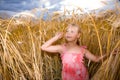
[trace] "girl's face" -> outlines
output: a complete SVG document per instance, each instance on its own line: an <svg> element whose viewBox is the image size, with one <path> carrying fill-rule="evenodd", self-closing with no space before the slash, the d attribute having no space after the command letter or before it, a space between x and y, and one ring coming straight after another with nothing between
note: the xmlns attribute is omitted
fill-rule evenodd
<svg viewBox="0 0 120 80"><path fill-rule="evenodd" d="M75 26L68 26L67 30L66 31L65 38L68 42L71 41L69 42L77 40L80 36L79 29L78 31L79 28Z"/></svg>

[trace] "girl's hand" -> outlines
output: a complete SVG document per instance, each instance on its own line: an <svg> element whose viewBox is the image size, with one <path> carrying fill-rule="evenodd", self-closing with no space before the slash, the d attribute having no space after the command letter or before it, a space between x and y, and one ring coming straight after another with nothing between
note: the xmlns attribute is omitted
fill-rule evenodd
<svg viewBox="0 0 120 80"><path fill-rule="evenodd" d="M63 37L63 32L58 32L57 34L56 32L55 38L60 39Z"/></svg>
<svg viewBox="0 0 120 80"><path fill-rule="evenodd" d="M119 53L120 51L118 48L114 50L112 54L114 55L115 54Z"/></svg>

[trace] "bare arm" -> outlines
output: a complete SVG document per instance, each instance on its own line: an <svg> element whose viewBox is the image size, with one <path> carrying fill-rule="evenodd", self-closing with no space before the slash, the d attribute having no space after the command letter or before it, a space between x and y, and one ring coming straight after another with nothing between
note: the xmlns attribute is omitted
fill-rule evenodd
<svg viewBox="0 0 120 80"><path fill-rule="evenodd" d="M108 56L110 55L105 55L107 54L100 56L96 56L92 54L92 53L87 50L85 50L85 57L90 60L94 62L98 62L102 61L102 59L106 58Z"/></svg>
<svg viewBox="0 0 120 80"><path fill-rule="evenodd" d="M61 38L62 38L63 34L64 33L57 33L55 36L43 44L41 47L42 50L45 51L53 53L57 53L57 52L61 53L62 49L62 46L60 45L52 45L54 42Z"/></svg>

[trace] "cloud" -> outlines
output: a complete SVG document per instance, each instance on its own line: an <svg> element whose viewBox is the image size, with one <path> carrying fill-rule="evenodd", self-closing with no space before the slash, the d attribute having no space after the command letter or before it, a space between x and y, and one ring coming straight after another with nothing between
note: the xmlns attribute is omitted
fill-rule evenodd
<svg viewBox="0 0 120 80"><path fill-rule="evenodd" d="M56 11L63 12L64 10L65 9L66 9L70 11L74 10L72 9L77 9L79 7L85 10L85 11L89 11L88 12L93 10L96 9L101 8L98 11L98 12L102 10L110 9L114 9L115 5L114 1L115 2L116 1L120 1L120 0L74 0L76 1L72 0L0 0L0 11L4 12L5 11L10 11L9 14L12 15L14 15L10 13L13 12L17 13L21 12L25 12L26 11L31 12L33 9L38 8L37 12L35 14L39 16L42 12L43 11L47 9L48 10L46 14L45 13L45 17L47 13L50 13ZM108 4L105 5L103 4L104 2ZM100 2L103 1L103 3Z"/></svg>
<svg viewBox="0 0 120 80"><path fill-rule="evenodd" d="M58 11L64 8L64 7L68 8L67 7L69 8L73 6L73 5L76 6L80 6L78 7L89 9L98 8L102 6L103 6L101 2L100 4L100 1L104 1L108 3L109 5L109 6L113 4L114 0L89 0L91 1L85 0L75 0L77 1L71 0L0 0L0 10L6 10L11 11L18 12L26 10L30 10L36 8L47 8L53 11L55 10L55 11L59 10Z"/></svg>
<svg viewBox="0 0 120 80"><path fill-rule="evenodd" d="M40 0L0 0L0 10L5 10L12 11L16 12L26 10L30 10L34 8L39 7Z"/></svg>

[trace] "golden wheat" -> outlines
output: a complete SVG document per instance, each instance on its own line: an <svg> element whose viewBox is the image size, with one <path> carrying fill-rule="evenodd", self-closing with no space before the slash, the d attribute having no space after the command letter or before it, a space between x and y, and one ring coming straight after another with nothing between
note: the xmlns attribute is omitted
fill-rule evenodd
<svg viewBox="0 0 120 80"><path fill-rule="evenodd" d="M41 45L46 41L55 35L55 33L59 31L63 31L64 32L67 25L67 24L72 23L74 23L79 24L82 30L82 34L79 40L80 41L80 45L86 45L87 47L93 54L98 55L109 54L113 53L116 48L118 54L114 56L110 55L107 59L99 63L94 63L90 61L85 59L86 65L89 71L90 77L93 80L119 80L120 78L120 21L120 15L115 13L114 11L106 11L99 13L96 17L95 13L79 15L73 12L72 17L68 18L66 18L59 14L54 14L52 18L47 18L50 20L43 21L42 16L35 22L31 20L18 19L14 19L14 18L6 20L0 19L0 79L3 80L61 80L61 72L62 66L60 56L59 54L54 54L48 53L41 51ZM19 24L16 24L16 20L19 20L23 23ZM58 41L54 44L64 42L64 39ZM66 9L64 14L68 13Z"/></svg>

